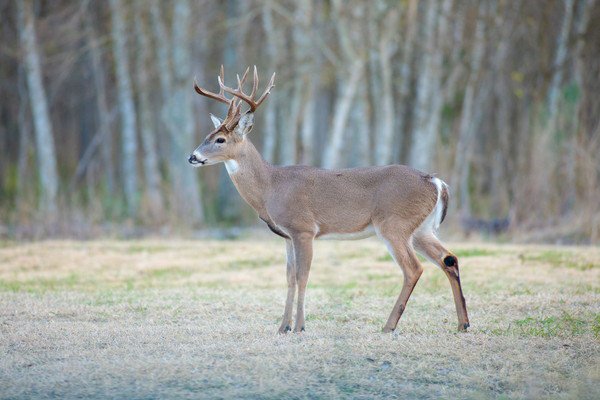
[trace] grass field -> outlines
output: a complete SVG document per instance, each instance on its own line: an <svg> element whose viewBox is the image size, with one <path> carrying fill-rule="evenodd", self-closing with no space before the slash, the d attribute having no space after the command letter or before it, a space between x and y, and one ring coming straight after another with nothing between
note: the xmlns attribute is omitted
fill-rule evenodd
<svg viewBox="0 0 600 400"><path fill-rule="evenodd" d="M321 398L585 398L600 399L600 249L451 243L461 262L461 276L472 327L468 333L457 333L454 306L446 276L428 262L395 334L381 334L381 329L400 290L401 274L379 242L372 240L349 242L317 242L307 298L307 331L302 334L276 335L285 300L284 243L278 240L205 241L142 241L0 243L0 398Z"/></svg>

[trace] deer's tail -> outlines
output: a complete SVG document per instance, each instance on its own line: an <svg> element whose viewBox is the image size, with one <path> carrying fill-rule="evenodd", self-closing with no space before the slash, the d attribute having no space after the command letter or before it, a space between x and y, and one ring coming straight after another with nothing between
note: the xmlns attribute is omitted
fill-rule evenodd
<svg viewBox="0 0 600 400"><path fill-rule="evenodd" d="M430 182L434 183L437 189L437 199L436 203L432 212L433 216L433 228L437 230L446 217L449 199L449 194L448 185L442 180L436 177L432 177Z"/></svg>

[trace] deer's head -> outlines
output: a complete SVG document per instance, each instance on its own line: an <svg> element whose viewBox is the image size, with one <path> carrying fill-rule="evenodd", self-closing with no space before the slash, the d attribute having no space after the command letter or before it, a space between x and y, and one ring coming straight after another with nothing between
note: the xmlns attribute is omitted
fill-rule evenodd
<svg viewBox="0 0 600 400"><path fill-rule="evenodd" d="M264 92L258 99L254 100L258 87L259 81L256 66L254 66L252 92L248 95L243 92L243 87L249 72L249 68L247 68L241 79L237 76L238 88L234 89L224 85L224 70L222 65L218 80L220 88L219 93L214 93L200 87L194 82L195 91L199 94L227 104L229 108L225 119L223 120L211 114L211 119L214 125L214 130L208 134L202 144L195 149L188 159L189 163L196 167L214 164L236 158L239 153L246 135L252 130L255 111L267 97L274 86L275 72L272 76ZM242 103L248 104L250 108L242 113ZM226 93L232 95L231 99L226 97Z"/></svg>

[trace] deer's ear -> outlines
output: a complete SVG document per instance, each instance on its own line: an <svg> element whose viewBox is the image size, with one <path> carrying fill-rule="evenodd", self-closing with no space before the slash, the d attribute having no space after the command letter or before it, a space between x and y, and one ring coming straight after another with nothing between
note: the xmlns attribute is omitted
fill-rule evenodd
<svg viewBox="0 0 600 400"><path fill-rule="evenodd" d="M210 116L212 122L215 128L217 128L221 125L223 121L222 120L211 113Z"/></svg>
<svg viewBox="0 0 600 400"><path fill-rule="evenodd" d="M247 112L241 116L239 121L235 129L235 132L242 137L249 133L252 129L253 125L254 117L253 113L249 112Z"/></svg>

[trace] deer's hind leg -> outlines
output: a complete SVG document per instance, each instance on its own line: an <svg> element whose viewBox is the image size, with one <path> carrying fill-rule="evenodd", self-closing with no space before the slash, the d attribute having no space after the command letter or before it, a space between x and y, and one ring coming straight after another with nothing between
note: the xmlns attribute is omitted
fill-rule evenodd
<svg viewBox="0 0 600 400"><path fill-rule="evenodd" d="M431 233L418 233L413 238L413 243L417 251L427 258L442 269L448 278L452 289L456 309L458 318L458 331L466 331L469 326L469 320L460 280L458 260L456 256L446 249L436 237Z"/></svg>
<svg viewBox="0 0 600 400"><path fill-rule="evenodd" d="M395 232L388 232L380 229L378 233L380 237L386 244L390 253L395 261L401 267L404 277L403 285L397 300L387 321L382 332L390 332L394 331L406 307L407 302L411 294L423 271L423 269L418 260L408 238Z"/></svg>
<svg viewBox="0 0 600 400"><path fill-rule="evenodd" d="M293 246L292 241L288 239L286 243L287 265L286 270L288 288L285 307L282 322L279 328L278 333L282 334L291 331L293 306L296 289L296 275L297 273Z"/></svg>

